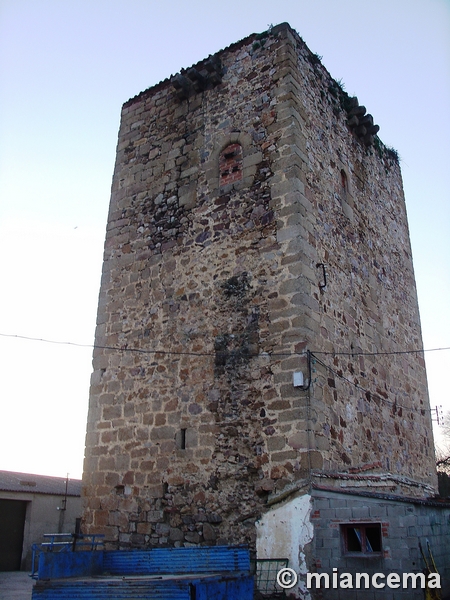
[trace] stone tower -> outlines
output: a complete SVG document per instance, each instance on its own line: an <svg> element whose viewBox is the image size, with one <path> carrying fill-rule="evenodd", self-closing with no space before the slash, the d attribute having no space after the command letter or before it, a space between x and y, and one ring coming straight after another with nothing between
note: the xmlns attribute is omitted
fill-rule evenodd
<svg viewBox="0 0 450 600"><path fill-rule="evenodd" d="M123 105L106 238L94 357L84 473L84 531L103 533L112 547L247 543L262 556L286 555L300 572L335 566L322 550L324 536L331 526L336 553L343 566L349 552L367 552L367 543L359 546L347 524L359 519L362 531L382 560L396 560L394 527L379 497L387 493L399 516L407 499L422 506L437 490L431 422L423 353L420 324L404 199L398 157L380 142L373 119L355 99L348 96L289 25L283 24L240 41L132 98Z"/></svg>

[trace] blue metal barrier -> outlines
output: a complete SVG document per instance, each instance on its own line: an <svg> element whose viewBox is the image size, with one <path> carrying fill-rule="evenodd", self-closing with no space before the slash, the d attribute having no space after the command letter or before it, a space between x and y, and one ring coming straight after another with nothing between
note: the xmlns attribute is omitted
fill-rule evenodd
<svg viewBox="0 0 450 600"><path fill-rule="evenodd" d="M32 571L30 576L34 579L38 578L39 569L42 569L41 579L44 575L44 570L50 568L53 560L58 565L58 559L41 558L50 552L52 556L58 553L80 552L84 550L92 552L103 549L103 541L104 535L96 534L88 535L65 533L60 533L56 534L43 534L46 541L40 544L32 544ZM68 559L59 559L59 565L65 562L69 570L72 559ZM42 561L42 567L40 566Z"/></svg>
<svg viewBox="0 0 450 600"><path fill-rule="evenodd" d="M151 575L196 573L195 574L242 572L250 572L250 565L249 552L246 546L201 546L185 548L156 548L145 550L104 551L103 566L104 572L113 575L137 575L144 574Z"/></svg>
<svg viewBox="0 0 450 600"><path fill-rule="evenodd" d="M69 600L73 599L106 600L132 599L159 600L211 600L252 600L254 585L250 569L249 550L242 546L228 546L177 548L157 548L144 550L55 552L55 543L52 551L42 551L39 557L38 579L33 588L31 600Z"/></svg>

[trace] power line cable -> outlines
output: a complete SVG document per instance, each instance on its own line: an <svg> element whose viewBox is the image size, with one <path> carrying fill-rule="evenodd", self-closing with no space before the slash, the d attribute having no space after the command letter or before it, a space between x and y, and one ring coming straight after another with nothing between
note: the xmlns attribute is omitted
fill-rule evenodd
<svg viewBox="0 0 450 600"><path fill-rule="evenodd" d="M450 347L441 348L373 353L353 352L332 352L310 351L309 356L338 378L348 383L360 391L368 395L373 399L396 408L401 408L405 410L412 410L412 408L404 406L386 399L379 395L372 392L349 379L336 371L320 359L317 355L322 355L335 356L339 355L356 357L359 356L380 356L406 354L414 354L428 352L450 350ZM214 353L208 352L173 351L165 350L143 349L124 346L123 347L94 344L84 344L73 342L68 342L11 334L0 333L0 337L13 338L31 341L85 348L110 350L117 352L132 352L147 355L152 354L156 355L183 356L199 356L214 357L227 353L221 352ZM301 352L271 353L270 352L254 354L250 353L244 355L249 358L262 357L275 357L308 356L308 351Z"/></svg>
<svg viewBox="0 0 450 600"><path fill-rule="evenodd" d="M320 351L314 351L314 354L336 356L344 355L345 356L375 356L390 355L413 354L440 351L446 351L450 350L450 347L443 347L441 348L422 349L408 350L396 351L374 352L373 353L367 352L349 351L351 352L340 352L334 351L330 352Z"/></svg>
<svg viewBox="0 0 450 600"><path fill-rule="evenodd" d="M144 354L186 355L199 356L215 356L221 352L194 352L186 351L182 352L176 351L148 349L143 349L125 346L114 346L94 344L85 344L67 341L60 341L21 335L0 333L0 337L12 338L53 344L96 349L104 349L113 351L134 352ZM420 349L397 351L376 352L372 353L355 351L345 352L340 352L310 351L318 359L317 355L340 356L339 355L356 357L359 356L382 356L406 354L412 354L441 351L449 351L450 347L440 347L442 348ZM247 356L251 357L282 356L305 356L307 351L298 352L270 353L272 352L253 354L248 352Z"/></svg>
<svg viewBox="0 0 450 600"><path fill-rule="evenodd" d="M156 354L182 356L184 355L191 356L206 356L213 357L226 353L222 351L214 352L171 351L169 350L143 349L125 346L112 346L95 344L84 344L73 342L68 342L11 334L0 333L0 337L14 338L31 341L62 345L67 345L77 347L97 349L102 349L120 352L133 352L143 354ZM246 353L245 356L250 357L285 356L287 357L294 356L306 356L306 351L299 353L292 352L278 353Z"/></svg>
<svg viewBox="0 0 450 600"><path fill-rule="evenodd" d="M405 410L413 410L413 407L406 407L397 403L384 398L378 394L375 394L369 390L352 381L346 377L336 371L331 367L322 361L317 357L315 352L312 352L311 355L313 359L338 378L345 381L360 391L364 392L366 396L369 395L368 402L372 397L374 401L378 401L391 406L395 408L401 408ZM425 408L420 410L426 410Z"/></svg>

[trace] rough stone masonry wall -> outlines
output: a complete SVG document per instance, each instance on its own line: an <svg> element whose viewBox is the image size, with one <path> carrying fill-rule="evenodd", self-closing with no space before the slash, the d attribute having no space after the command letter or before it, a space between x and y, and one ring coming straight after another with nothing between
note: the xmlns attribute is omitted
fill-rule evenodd
<svg viewBox="0 0 450 600"><path fill-rule="evenodd" d="M366 397L360 411L355 391L317 365L316 381L307 391L292 387L292 371L301 369L308 376L305 350L341 350L394 347L380 325L370 346L360 331L370 320L364 303L377 268L381 274L384 241L398 248L389 236L397 222L384 206L391 191L394 215L403 208L398 168L362 145L347 128L345 111L332 110L326 71L320 84L308 50L289 27L281 26L264 35L252 36L220 53L221 65L211 59L195 67L202 78L211 66L221 75L209 81L196 78L191 90L185 78L163 82L126 103L123 107L106 240L91 388L84 475L84 531L104 532L109 543L120 546L173 545L254 542L254 522L266 507L293 489L306 485L310 468L330 473L335 469L385 470L386 443L384 417L402 433L389 450L394 470L428 482L426 450L413 449L412 412L392 417L378 400ZM351 373L381 396L389 376L397 393L409 384L416 395L415 375L423 387L423 373L400 372L407 359L391 373L388 362L375 363L366 379ZM407 282L379 297L385 320L397 310L397 295L413 313ZM349 174L349 196L342 200L350 226L338 210L339 193L332 194L342 163ZM368 226L367 256L381 265L358 263L359 249L349 247ZM417 320L409 327L410 314L403 311L408 322L395 330L394 341L404 346L406 335L419 336ZM327 263L328 285L321 293L319 262ZM406 277L412 273L402 248L398 258ZM358 165L364 191L354 188ZM374 233L376 220L385 218L385 229ZM400 236L407 236L404 222L399 220ZM408 454L404 455L400 440L408 442ZM373 194L377 209L369 207ZM426 420L419 427L425 436ZM366 440L370 428L374 441Z"/></svg>
<svg viewBox="0 0 450 600"><path fill-rule="evenodd" d="M293 31L288 31L292 44L288 50L289 87L292 100L293 133L291 143L294 149L291 165L296 167L297 187L303 192L292 190L289 220L278 235L290 239L283 261L290 261L289 279L284 285L286 302L286 334L303 341L314 354L312 384L307 394L296 388L280 390L283 400L296 404L309 395L309 425L303 424L303 431L282 433L278 438L280 452L309 446L310 467L319 475L346 487L377 487L418 496L432 495L436 488L433 443L425 367L422 353L402 353L422 348L420 322L400 169L395 154L369 135L361 139L348 125L352 112L361 112L357 99L350 99ZM289 382L294 364L289 358L282 366L285 383ZM296 307L300 326L295 332L293 312ZM341 480L342 471L351 475Z"/></svg>
<svg viewBox="0 0 450 600"><path fill-rule="evenodd" d="M123 109L107 234L96 343L100 346L119 347L124 351L95 350L85 467L85 530L103 531L109 541L125 545L211 543L218 541L254 541L254 517L261 512L266 491L260 483L263 466L268 460L262 429L271 433L271 420L265 416L265 407L274 401L269 353L277 342L278 330L269 323L269 307L278 301L275 276L278 270L276 228L270 188L281 130L275 123L282 100L277 82L276 57L283 39L273 36L264 38L265 52L255 53L251 41L234 47L222 55L224 74L222 86L196 94L180 103L168 81L131 101ZM242 178L219 188L219 154L229 146L239 144L242 148ZM263 357L251 358L262 351Z"/></svg>

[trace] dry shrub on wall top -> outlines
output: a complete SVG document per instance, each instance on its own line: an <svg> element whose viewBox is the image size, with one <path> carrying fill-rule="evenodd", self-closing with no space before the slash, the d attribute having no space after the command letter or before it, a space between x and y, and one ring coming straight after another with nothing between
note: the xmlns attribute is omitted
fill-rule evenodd
<svg viewBox="0 0 450 600"><path fill-rule="evenodd" d="M446 498L450 498L450 410L445 414L442 427L443 439L444 440L442 446L436 446L436 465L438 473L438 487L440 496Z"/></svg>

